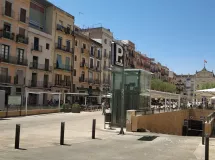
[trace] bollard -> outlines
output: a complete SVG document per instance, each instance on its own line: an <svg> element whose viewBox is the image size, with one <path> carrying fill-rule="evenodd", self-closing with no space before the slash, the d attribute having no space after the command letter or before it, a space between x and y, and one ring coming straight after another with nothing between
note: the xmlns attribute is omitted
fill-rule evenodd
<svg viewBox="0 0 215 160"><path fill-rule="evenodd" d="M16 124L15 138L15 149L19 149L20 135L20 124Z"/></svg>
<svg viewBox="0 0 215 160"><path fill-rule="evenodd" d="M205 137L205 160L209 160L209 136L207 134Z"/></svg>
<svg viewBox="0 0 215 160"><path fill-rule="evenodd" d="M205 123L206 122L202 121L202 145L204 145L205 135Z"/></svg>
<svg viewBox="0 0 215 160"><path fill-rule="evenodd" d="M92 139L95 139L95 133L96 123L96 119L93 119L92 130Z"/></svg>
<svg viewBox="0 0 215 160"><path fill-rule="evenodd" d="M61 126L60 137L60 145L64 145L64 134L65 126L65 122L61 122Z"/></svg>

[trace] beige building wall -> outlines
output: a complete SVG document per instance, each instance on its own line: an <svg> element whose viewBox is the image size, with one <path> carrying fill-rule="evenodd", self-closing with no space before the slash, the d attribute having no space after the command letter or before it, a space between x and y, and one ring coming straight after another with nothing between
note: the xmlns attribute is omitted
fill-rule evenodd
<svg viewBox="0 0 215 160"><path fill-rule="evenodd" d="M4 82L5 79L10 85L12 85L10 89L8 88L10 90L10 94L16 94L16 88L21 88L22 92L24 92L24 88L23 87L26 74L27 59L27 47L28 49L27 41L28 31L27 33L28 27L29 5L30 5L29 0L1 0L0 3L0 37L0 54L1 58L0 69L0 75L3 76L3 70L7 69L8 71L8 76L1 78ZM21 21L20 20L20 13L21 8L26 10L26 15L23 22ZM20 29L24 30L23 31L22 33L25 40L25 43L18 41L19 40ZM23 51L22 61L19 61L18 52L19 49L22 49ZM6 12L5 7L6 3L11 4L11 12ZM8 46L8 52L3 49L5 45ZM9 38L5 38L5 36L9 36ZM8 59L5 55L9 55ZM7 78L6 77L11 77L9 79ZM5 27L7 26L5 25L9 26L11 27ZM18 82L16 82L17 80L18 78ZM21 63L16 63L19 62Z"/></svg>

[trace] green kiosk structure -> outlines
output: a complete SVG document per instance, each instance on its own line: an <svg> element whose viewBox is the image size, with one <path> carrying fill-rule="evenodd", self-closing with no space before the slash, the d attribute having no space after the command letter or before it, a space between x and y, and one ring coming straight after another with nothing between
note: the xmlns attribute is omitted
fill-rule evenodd
<svg viewBox="0 0 215 160"><path fill-rule="evenodd" d="M149 111L150 109L150 104L151 102L150 97L150 92L149 94L151 83L151 77L152 73L141 69L126 69L117 67L113 67L112 72L112 77L111 90L112 94L111 105L111 121L112 125L119 126L121 122L121 117L123 117L123 122L125 125L126 121L126 111L129 110L136 110ZM122 112L124 115L121 116ZM123 88L123 84L124 82L124 86ZM124 103L124 105L120 104Z"/></svg>

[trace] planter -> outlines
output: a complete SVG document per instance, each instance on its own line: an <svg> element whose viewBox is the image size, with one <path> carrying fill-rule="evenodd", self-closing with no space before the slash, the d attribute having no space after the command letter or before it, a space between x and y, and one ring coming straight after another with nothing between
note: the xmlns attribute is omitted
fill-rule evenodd
<svg viewBox="0 0 215 160"><path fill-rule="evenodd" d="M76 103L72 105L72 113L80 113L81 109L80 105Z"/></svg>

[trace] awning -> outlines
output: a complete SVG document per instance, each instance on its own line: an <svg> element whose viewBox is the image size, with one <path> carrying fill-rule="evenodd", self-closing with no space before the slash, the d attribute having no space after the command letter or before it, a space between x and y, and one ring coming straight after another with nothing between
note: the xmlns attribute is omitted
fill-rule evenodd
<svg viewBox="0 0 215 160"><path fill-rule="evenodd" d="M195 92L197 96L211 97L214 97L215 95L215 88L212 88L210 89L199 90L195 91Z"/></svg>

